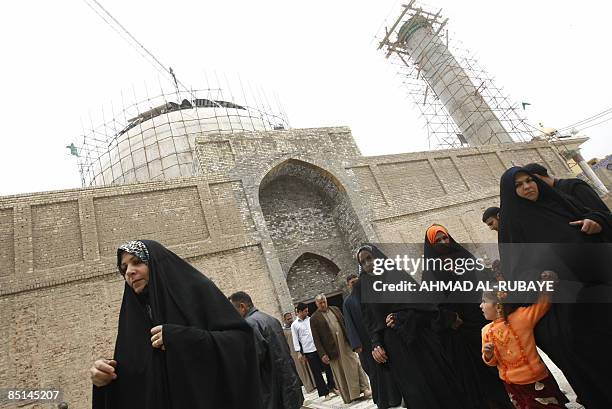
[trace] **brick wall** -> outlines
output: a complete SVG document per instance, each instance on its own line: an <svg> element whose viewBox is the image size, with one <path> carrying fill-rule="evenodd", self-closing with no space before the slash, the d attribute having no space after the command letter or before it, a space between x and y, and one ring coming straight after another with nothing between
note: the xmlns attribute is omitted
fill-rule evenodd
<svg viewBox="0 0 612 409"><path fill-rule="evenodd" d="M295 303L302 301L308 301L312 299L320 293L331 293L335 291L341 290L342 279L338 280L338 274L340 270L336 264L324 257L311 253L304 253L291 265L287 277L288 286Z"/></svg>
<svg viewBox="0 0 612 409"><path fill-rule="evenodd" d="M11 274L14 270L15 253L14 250L14 216L12 207L7 209L0 209L0 277Z"/></svg>
<svg viewBox="0 0 612 409"><path fill-rule="evenodd" d="M354 248L353 241L363 242L363 230L352 225L356 220L354 212L345 195L323 175L315 172L300 171L300 166L287 166L284 172L276 172L272 181L266 182L259 194L260 205L279 261L287 280L292 302L304 301L323 291L330 292L342 289L342 278L337 276L339 271L346 272L354 269L352 255ZM302 257L305 252L314 256ZM334 255L326 259L323 255Z"/></svg>
<svg viewBox="0 0 612 409"><path fill-rule="evenodd" d="M483 147L410 153L372 157L362 157L354 160L344 169L355 179L361 199L370 212L370 221L376 233L376 240L382 242L423 243L426 228L434 222L447 226L457 241L480 243L495 243L496 237L481 221L482 212L489 206L499 205L499 179L504 170L513 165L520 165L532 162L542 163L561 177L569 174L569 170L557 153L544 141L524 144L496 145Z"/></svg>
<svg viewBox="0 0 612 409"><path fill-rule="evenodd" d="M124 286L123 281L116 273L115 261L116 247L129 238L145 238L158 240L186 259L215 282L227 294L240 290L248 291L262 310L279 317L281 308L257 234L253 230L249 208L239 181L211 184L201 177L169 182L159 182L115 187L83 189L4 197L0 198L0 333L3 341L0 345L0 385L20 387L61 387L71 408L90 408L91 383L88 379L88 368L96 358L112 356L119 308Z"/></svg>
<svg viewBox="0 0 612 409"><path fill-rule="evenodd" d="M205 273L227 294L239 290L248 291L261 309L274 315L291 308L292 301L309 298L319 292L332 292L342 287L344 276L357 270L352 251L363 241L379 242L422 243L426 226L434 222L446 225L458 241L493 242L495 237L480 220L483 209L498 202L498 180L505 167L538 160L562 178L568 171L562 160L543 142L368 157L362 157L347 127L201 136L195 140L199 176L172 181L49 192L0 197L0 337L0 386L61 386L72 409L89 407L90 386L87 369L95 358L112 354L123 283L115 272L114 248L124 240L135 238L157 239Z"/></svg>
<svg viewBox="0 0 612 409"><path fill-rule="evenodd" d="M332 205L317 188L304 182L301 178L289 176L282 176L270 183L260 194L260 204L271 236L279 252L297 249L329 239L342 239L338 226L332 215Z"/></svg>

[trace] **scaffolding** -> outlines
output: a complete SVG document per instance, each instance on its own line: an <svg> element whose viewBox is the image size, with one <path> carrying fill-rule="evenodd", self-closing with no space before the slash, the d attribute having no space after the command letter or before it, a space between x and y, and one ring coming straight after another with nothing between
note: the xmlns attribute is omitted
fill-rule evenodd
<svg viewBox="0 0 612 409"><path fill-rule="evenodd" d="M428 12L411 0L409 4L403 6L400 15L389 25L383 24L385 31L378 35L379 47L396 68L404 86L424 120L430 150L513 142L524 142L534 139L538 129L527 123L521 112L523 108L518 104L512 102L494 82L494 78L482 67L474 56L458 41L452 39L447 28L448 19L441 15L442 9L436 13Z"/></svg>
<svg viewBox="0 0 612 409"><path fill-rule="evenodd" d="M244 102L250 100L250 104L236 102L231 89L211 88L181 92L178 88L169 93L161 92L155 96L137 100L135 91L131 100L136 101L125 105L126 96L122 95L122 108L116 112L111 104L110 120L108 110L102 109L100 125L95 125L91 117L88 125L82 125L82 134L77 142L67 146L76 157L82 186L100 186L172 179L197 175L199 171L194 150L196 136L211 134L221 134L290 129L289 121L277 97L272 103L263 90L250 88L251 99L247 98L243 88L242 93Z"/></svg>
<svg viewBox="0 0 612 409"><path fill-rule="evenodd" d="M172 67L166 65L146 47L97 0L84 0L88 7L159 73L160 92L152 98L146 85L146 98L137 98L135 89L131 98L132 104L126 104L125 94L121 96L121 109L117 112L112 104L110 114L111 120L107 120L108 110L102 109L101 124L95 125L91 117L87 126L82 126L82 134L78 142L66 146L77 159L82 186L100 186L172 179L197 175L200 170L195 153L195 138L200 135L279 130L289 129L288 119L276 95L273 104L264 90L249 83L243 84L239 76L233 81L234 89L240 89L242 103L235 97L226 75L222 73L226 88L215 71L211 85L205 72L206 89L193 90L180 81ZM162 81L172 81L173 92L165 93Z"/></svg>
<svg viewBox="0 0 612 409"><path fill-rule="evenodd" d="M424 119L430 149L443 149L538 140L545 140L565 161L568 171L574 172L577 165L585 174L587 180L601 193L607 193L607 189L588 165L580 153L579 144L572 141L578 132L569 131L569 126L560 130L531 126L523 114L526 103L519 104L511 101L502 88L495 85L494 79L480 64L476 57L460 42L451 38L447 27L448 19L443 17L441 8L436 14L426 10L423 6L415 5L416 0L411 0L408 5L403 5L400 15L389 25L383 24L385 31L378 35L379 43L378 49L386 51L386 56L397 69L405 88ZM576 124L581 124L603 117L609 109Z"/></svg>

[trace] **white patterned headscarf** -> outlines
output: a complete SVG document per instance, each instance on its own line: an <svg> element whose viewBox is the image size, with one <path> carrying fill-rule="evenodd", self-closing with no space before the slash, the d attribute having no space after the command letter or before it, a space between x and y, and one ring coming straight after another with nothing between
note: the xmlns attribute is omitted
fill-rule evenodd
<svg viewBox="0 0 612 409"><path fill-rule="evenodd" d="M132 240L124 243L118 247L117 254L117 265L120 271L122 253L126 252L135 256L139 258L143 262L148 265L149 261L149 254L148 250L146 246L142 241L138 240Z"/></svg>

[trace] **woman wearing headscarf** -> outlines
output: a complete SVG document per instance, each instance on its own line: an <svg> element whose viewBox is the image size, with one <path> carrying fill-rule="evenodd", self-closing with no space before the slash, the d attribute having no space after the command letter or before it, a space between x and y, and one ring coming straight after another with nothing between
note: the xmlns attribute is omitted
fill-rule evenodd
<svg viewBox="0 0 612 409"><path fill-rule="evenodd" d="M184 260L154 240L128 241L117 250L117 266L125 281L124 293L119 317L118 331L113 360L97 360L91 370L94 409L166 409L175 408L224 409L261 408L261 399L253 334L251 328L241 317L215 284Z"/></svg>
<svg viewBox="0 0 612 409"><path fill-rule="evenodd" d="M387 268L380 274L374 274L374 266L376 259L382 266L387 258L382 251L372 245L364 245L357 251L357 259L362 273L360 277L361 284L363 317L370 336L372 347L372 355L378 364L387 364L407 407L414 408L440 409L451 408L470 408L464 401L463 392L455 373L444 353L438 337L431 327L434 320L438 319L439 312L435 305L428 303L416 303L394 302L390 299L373 300L365 294L372 289L375 281L381 281L387 283L397 283L404 281L416 284L415 280L405 272Z"/></svg>
<svg viewBox="0 0 612 409"><path fill-rule="evenodd" d="M462 385L469 407L474 409L511 408L511 402L495 370L484 364L481 358L481 330L487 323L479 306L481 299L480 291L462 293L458 296L454 293L445 293L443 302L438 305L441 312L437 330L444 349L455 370ZM433 281L451 283L467 281L476 284L478 278L476 272L479 266L476 262L476 258L466 249L455 241L444 226L434 224L427 229L424 244L424 263L423 281Z"/></svg>
<svg viewBox="0 0 612 409"><path fill-rule="evenodd" d="M344 319L348 337L352 347L358 354L363 368L369 377L372 394L372 398L378 409L384 409L401 406L402 398L387 364L378 364L374 359L372 355L372 347L366 324L366 320L363 316L363 312L361 306L361 280L352 278L351 281L351 292L344 302L343 309Z"/></svg>
<svg viewBox="0 0 612 409"><path fill-rule="evenodd" d="M533 280L545 270L555 271L560 278L559 291L555 290L552 307L539 323L535 331L537 344L542 348L563 372L575 391L581 403L588 409L612 408L612 352L601 344L612 338L612 293L610 284L612 280L612 248L610 244L612 236L612 217L610 213L590 210L583 207L571 198L552 188L523 168L513 166L502 175L500 184L501 210L499 238L502 273L506 279L519 280Z"/></svg>

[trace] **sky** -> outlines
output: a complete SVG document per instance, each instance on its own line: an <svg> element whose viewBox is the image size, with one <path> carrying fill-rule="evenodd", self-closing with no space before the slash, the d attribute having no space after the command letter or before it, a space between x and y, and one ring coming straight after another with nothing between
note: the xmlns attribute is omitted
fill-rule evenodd
<svg viewBox="0 0 612 409"><path fill-rule="evenodd" d="M172 66L181 82L192 88L205 88L210 75L238 77L278 97L293 128L349 126L364 156L428 150L425 126L393 66L377 48L376 36L400 14L402 1L313 0L306 2L272 0L216 1L98 0L102 5L166 66ZM93 0L65 0L58 2L29 0L4 4L0 19L3 62L0 66L1 115L0 144L0 196L81 187L76 161L65 146L79 141L84 123L101 122L103 106L108 117L108 105L121 106L121 95L172 90L171 82L100 18L88 5ZM612 29L609 19L612 5L594 0L577 2L544 0L486 1L427 0L429 8L449 18L449 32L469 49L513 101L530 103L525 113L529 122L559 129L612 107L612 53L608 52ZM612 120L580 132L591 139L581 149L586 160L612 153Z"/></svg>

